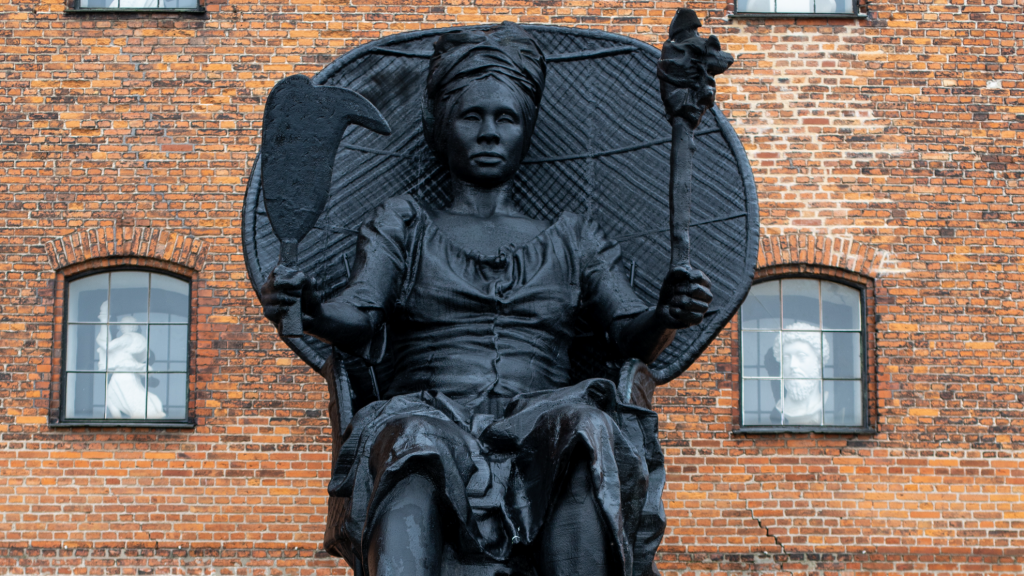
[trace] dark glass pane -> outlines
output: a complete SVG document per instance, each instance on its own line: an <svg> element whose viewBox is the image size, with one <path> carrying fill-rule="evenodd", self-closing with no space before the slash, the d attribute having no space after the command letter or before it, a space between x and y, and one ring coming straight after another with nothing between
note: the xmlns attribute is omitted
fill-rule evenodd
<svg viewBox="0 0 1024 576"><path fill-rule="evenodd" d="M858 380L851 380L847 381L824 381L825 407L824 415L825 425L836 426L863 426L863 406L862 383Z"/></svg>
<svg viewBox="0 0 1024 576"><path fill-rule="evenodd" d="M861 295L859 291L847 286L831 282L821 281L822 312L823 328L829 330L861 330Z"/></svg>
<svg viewBox="0 0 1024 576"><path fill-rule="evenodd" d="M147 406L146 373L115 373L108 375L106 401L106 417L114 419L145 419Z"/></svg>
<svg viewBox="0 0 1024 576"><path fill-rule="evenodd" d="M95 324L70 324L67 328L66 370L71 371L105 371L106 354L102 352L106 346L107 329L105 325Z"/></svg>
<svg viewBox="0 0 1024 576"><path fill-rule="evenodd" d="M781 372L779 360L775 355L773 348L780 332L742 332L743 377L757 376L768 377L779 377Z"/></svg>
<svg viewBox="0 0 1024 576"><path fill-rule="evenodd" d="M741 308L741 328L745 330L755 329L766 330L779 330L781 326L781 318L779 281L769 281L754 285L748 294Z"/></svg>
<svg viewBox="0 0 1024 576"><path fill-rule="evenodd" d="M184 420L186 415L186 375L179 373L150 373L149 378L149 397L150 407L148 419L161 419Z"/></svg>
<svg viewBox="0 0 1024 576"><path fill-rule="evenodd" d="M779 397L779 380L772 380L744 379L742 388L743 420L743 425L747 426L764 425L781 425L781 415L777 408Z"/></svg>
<svg viewBox="0 0 1024 576"><path fill-rule="evenodd" d="M783 329L792 329L803 330L820 328L819 299L819 281L811 279L786 279L781 282L783 325Z"/></svg>
<svg viewBox="0 0 1024 576"><path fill-rule="evenodd" d="M189 286L187 282L177 279L153 273L152 277L150 322L186 323L188 319L189 307L188 298Z"/></svg>
<svg viewBox="0 0 1024 576"><path fill-rule="evenodd" d="M68 322L87 322L94 323L107 321L107 315L101 316L102 304L107 301L108 296L109 274L98 274L72 281L69 287L68 310Z"/></svg>
<svg viewBox="0 0 1024 576"><path fill-rule="evenodd" d="M821 380L815 379L784 379L783 384L783 397L782 408L784 425L822 425L822 391Z"/></svg>
<svg viewBox="0 0 1024 576"><path fill-rule="evenodd" d="M150 325L149 330L149 356L150 370L158 372L185 371L187 364L187 325Z"/></svg>
<svg viewBox="0 0 1024 576"><path fill-rule="evenodd" d="M126 323L148 323L149 272L112 272L111 277L110 318L111 322Z"/></svg>
<svg viewBox="0 0 1024 576"><path fill-rule="evenodd" d="M861 334L857 332L824 332L824 337L829 353L824 365L824 377L829 378L860 378L862 365L861 352Z"/></svg>
<svg viewBox="0 0 1024 576"><path fill-rule="evenodd" d="M68 373L66 379L65 402L65 416L70 419L100 419L104 417L104 400L105 390L104 381L105 377L103 373Z"/></svg>

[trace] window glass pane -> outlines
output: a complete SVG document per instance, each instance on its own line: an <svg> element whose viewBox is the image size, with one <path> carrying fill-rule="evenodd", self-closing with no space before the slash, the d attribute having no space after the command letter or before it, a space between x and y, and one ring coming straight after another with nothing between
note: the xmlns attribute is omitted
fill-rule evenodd
<svg viewBox="0 0 1024 576"><path fill-rule="evenodd" d="M748 426L757 425L776 425L781 424L781 414L777 408L777 404L780 396L778 380L744 379L742 391L743 397L743 424Z"/></svg>
<svg viewBox="0 0 1024 576"><path fill-rule="evenodd" d="M182 9L189 8L197 8L198 4L197 0L166 0L163 4L164 7L169 8L178 8Z"/></svg>
<svg viewBox="0 0 1024 576"><path fill-rule="evenodd" d="M803 330L820 328L819 315L819 281L811 279L786 279L781 282L783 323L784 329L794 329Z"/></svg>
<svg viewBox="0 0 1024 576"><path fill-rule="evenodd" d="M766 377L780 377L780 362L773 348L779 336L780 332L743 332L742 339L743 377L757 376Z"/></svg>
<svg viewBox="0 0 1024 576"><path fill-rule="evenodd" d="M822 371L821 361L822 357L821 332L783 332L781 338L781 346L774 349L781 349L780 356L784 378L820 378Z"/></svg>
<svg viewBox="0 0 1024 576"><path fill-rule="evenodd" d="M824 420L826 425L845 426L863 426L862 408L863 400L861 382L857 380L850 381L828 381L824 382L825 406Z"/></svg>
<svg viewBox="0 0 1024 576"><path fill-rule="evenodd" d="M99 419L104 417L104 373L67 373L65 396L65 413L67 418Z"/></svg>
<svg viewBox="0 0 1024 576"><path fill-rule="evenodd" d="M80 6L83 8L117 8L117 0L81 0Z"/></svg>
<svg viewBox="0 0 1024 576"><path fill-rule="evenodd" d="M741 329L779 330L781 318L779 281L770 281L753 285L741 308Z"/></svg>
<svg viewBox="0 0 1024 576"><path fill-rule="evenodd" d="M158 4L157 0L120 0L120 8L157 8Z"/></svg>
<svg viewBox="0 0 1024 576"><path fill-rule="evenodd" d="M148 398L149 406L148 419L166 419L183 420L186 416L186 375L181 373L150 373L149 378L149 393Z"/></svg>
<svg viewBox="0 0 1024 576"><path fill-rule="evenodd" d="M150 329L149 350L148 360L150 364L150 369L159 372L179 371L184 372L186 368L187 340L187 325L151 325Z"/></svg>
<svg viewBox="0 0 1024 576"><path fill-rule="evenodd" d="M106 326L97 324L70 324L67 329L67 359L66 370L71 371L102 371L106 369L105 363L106 355L103 351L106 346L107 336Z"/></svg>
<svg viewBox="0 0 1024 576"><path fill-rule="evenodd" d="M861 332L824 332L824 339L828 353L825 357L824 368L824 377L829 378L861 378Z"/></svg>
<svg viewBox="0 0 1024 576"><path fill-rule="evenodd" d="M106 316L100 317L102 304L107 301L109 274L98 274L75 280L70 283L68 305L68 322L107 322Z"/></svg>
<svg viewBox="0 0 1024 576"><path fill-rule="evenodd" d="M772 12L772 0L737 0L736 7L736 12Z"/></svg>
<svg viewBox="0 0 1024 576"><path fill-rule="evenodd" d="M106 369L111 372L145 372L147 368L147 360L148 350L146 334L148 329L145 325L133 324L111 324L110 329L109 342L106 353L107 359Z"/></svg>
<svg viewBox="0 0 1024 576"><path fill-rule="evenodd" d="M838 283L823 281L821 285L822 311L823 328L834 330L859 330L861 321L861 292L855 289Z"/></svg>
<svg viewBox="0 0 1024 576"><path fill-rule="evenodd" d="M783 425L822 425L822 381L818 379L783 379Z"/></svg>
<svg viewBox="0 0 1024 576"><path fill-rule="evenodd" d="M106 412L106 418L125 419L146 419L146 373L114 373L109 375L107 383Z"/></svg>
<svg viewBox="0 0 1024 576"><path fill-rule="evenodd" d="M174 278L152 274L150 322L156 322L187 323L189 307L188 298L189 287L187 282Z"/></svg>
<svg viewBox="0 0 1024 576"><path fill-rule="evenodd" d="M121 323L144 323L148 321L148 307L149 273L145 272L112 272L111 277L111 292L109 308L111 321Z"/></svg>
<svg viewBox="0 0 1024 576"><path fill-rule="evenodd" d="M776 11L778 12L813 13L813 0L776 0Z"/></svg>
<svg viewBox="0 0 1024 576"><path fill-rule="evenodd" d="M836 10L834 10L838 13L853 13L853 0L835 0Z"/></svg>
<svg viewBox="0 0 1024 576"><path fill-rule="evenodd" d="M851 11L848 8L851 0L815 0L815 13L848 13Z"/></svg>

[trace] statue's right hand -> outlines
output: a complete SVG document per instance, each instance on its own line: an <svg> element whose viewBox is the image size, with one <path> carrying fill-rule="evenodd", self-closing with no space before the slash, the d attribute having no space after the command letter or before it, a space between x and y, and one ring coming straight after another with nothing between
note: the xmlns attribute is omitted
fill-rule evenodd
<svg viewBox="0 0 1024 576"><path fill-rule="evenodd" d="M261 288L261 302L263 306L264 316L273 322L278 323L290 307L301 300L305 300L304 296L312 293L311 279L299 270L278 264L271 273Z"/></svg>

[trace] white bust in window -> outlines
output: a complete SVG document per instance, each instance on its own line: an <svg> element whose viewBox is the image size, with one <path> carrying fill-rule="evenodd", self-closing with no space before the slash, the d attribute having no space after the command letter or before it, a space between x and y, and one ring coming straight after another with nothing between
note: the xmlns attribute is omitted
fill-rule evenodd
<svg viewBox="0 0 1024 576"><path fill-rule="evenodd" d="M139 326L136 319L129 315L123 315L117 318L117 336L108 338L108 326L104 324L100 329L96 339L97 352L101 360L105 358L106 371L111 374L106 392L106 418L148 419L163 418L165 414L161 400L153 393L147 391L143 376L147 370L148 345L146 337L139 333ZM99 319L105 323L107 316L108 303L104 302L101 306Z"/></svg>
<svg viewBox="0 0 1024 576"><path fill-rule="evenodd" d="M827 341L823 340L820 330L815 326L799 321L786 327L787 331L783 332L777 337L772 349L774 358L781 363L784 382L784 394L775 407L784 415L783 424L794 425L821 425L823 405L821 378L822 363L830 359L830 351Z"/></svg>

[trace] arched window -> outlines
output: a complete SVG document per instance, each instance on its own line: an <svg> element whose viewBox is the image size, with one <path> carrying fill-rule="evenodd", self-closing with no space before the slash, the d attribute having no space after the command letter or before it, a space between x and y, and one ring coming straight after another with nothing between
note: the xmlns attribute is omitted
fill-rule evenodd
<svg viewBox="0 0 1024 576"><path fill-rule="evenodd" d="M867 420L864 291L850 285L817 278L784 278L764 281L754 285L740 309L741 343L741 423L744 428L770 427L808 429L868 428Z"/></svg>
<svg viewBox="0 0 1024 576"><path fill-rule="evenodd" d="M182 422L186 420L188 395L189 283L176 277L146 270L122 270L90 274L70 280L67 289L61 420L66 422L99 423L112 421L125 422Z"/></svg>

